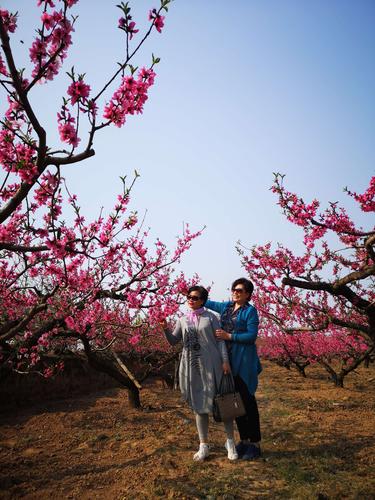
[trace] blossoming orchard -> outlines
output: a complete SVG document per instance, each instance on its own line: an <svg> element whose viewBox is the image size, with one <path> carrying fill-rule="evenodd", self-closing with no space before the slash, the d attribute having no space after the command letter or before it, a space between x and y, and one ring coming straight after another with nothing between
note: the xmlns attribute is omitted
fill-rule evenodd
<svg viewBox="0 0 375 500"><path fill-rule="evenodd" d="M142 114L150 88L155 82L155 67L159 60L153 56L151 63L139 69L132 66L131 61L154 29L161 34L170 0L162 0L160 6L144 13L149 22L148 31L140 34L127 3L119 5L121 12L117 28L123 33L126 56L120 65L114 64L114 70L102 88L97 89L73 68L67 75L66 93L60 106L56 103L56 124L62 145L56 148L50 144L49 132L38 117L38 110L32 107L30 97L36 85L41 83L47 86L61 70L73 42L77 21L73 11L78 0L38 0L36 8L40 8L40 23L29 51L30 69L20 69L12 49L12 39L17 30L18 13L0 10L1 51L0 56L1 89L8 106L1 121L0 142L0 159L2 170L0 221L1 276L0 357L2 366L24 373L35 371L48 378L64 367L64 354L84 351L89 361L95 367L112 375L133 392L133 403L139 404L136 386L112 356L118 345L124 350L141 349L145 336L149 345L158 342L159 323L177 312L181 301L181 292L194 282L174 272L173 267L200 232L191 233L188 225L171 252L158 238L152 245L147 243L148 235L129 206L131 190L135 179L128 182L124 176L122 188L111 209L92 220L87 220L81 214L78 194L71 193L64 172L64 166L83 162L95 154L93 147L96 135L104 128L112 126L122 127L129 116ZM66 224L67 213L73 214L74 224ZM87 125L88 133L81 135L82 123Z"/></svg>
<svg viewBox="0 0 375 500"><path fill-rule="evenodd" d="M328 372L336 385L341 386L346 375L364 361L368 361L374 354L375 331L375 294L374 285L375 263L375 227L365 230L356 226L343 207L333 202L324 212L318 213L320 203L316 199L308 204L284 187L282 175L276 174L272 190L278 197L278 202L288 221L302 228L304 233L303 243L305 250L301 256L279 244L273 249L271 243L253 246L248 253L240 244L238 250L244 267L255 284L254 302L262 317L262 341L259 349L262 356L289 367L294 366L305 376L305 367L312 363L320 363ZM373 176L366 191L362 195L346 190L347 194L355 200L363 212L371 214L375 211L375 178Z"/></svg>
<svg viewBox="0 0 375 500"><path fill-rule="evenodd" d="M199 280L174 271L174 267L201 231L191 232L187 225L171 251L159 238L150 244L148 232L130 205L132 188L136 179L122 178L121 191L110 210L108 206L98 217L88 220L82 215L78 193L70 192L65 166L82 163L93 156L95 139L103 128L124 126L129 117L142 114L156 77L156 66L161 60L152 54L150 63L136 68L132 62L153 31L162 34L171 0L161 0L159 7L152 7L143 15L148 24L145 32L139 29L128 2L118 5L120 16L114 29L119 30L124 46L124 58L120 63L113 61L113 71L99 89L79 71L79 61L74 61L65 68L79 20L73 13L78 0L37 0L34 7L39 10L39 23L34 40L28 50L29 68L21 68L12 49L20 13L0 9L0 81L5 111L0 123L0 160L2 171L0 199L0 361L2 368L24 374L35 372L49 378L64 369L64 356L84 353L92 366L111 375L128 388L134 405L140 405L137 382L116 352L147 355L151 352L163 353L170 360L170 353L161 339L160 323L178 313L186 289ZM304 375L308 364L321 363L337 385L342 386L344 377L361 363L373 358L375 335L374 249L375 233L373 226L366 230L356 226L345 210L335 202L319 214L319 202L315 199L309 204L284 188L282 175L277 174L272 188L288 221L302 228L304 251L302 257L284 246L256 245L249 252L238 246L242 263L255 285L253 300L261 316L260 355L289 367L294 366ZM59 73L66 74L66 90L60 102L55 104L56 127L60 142L57 146L51 143L51 131L46 129L31 101L37 84L44 84L47 93L49 84ZM346 191L365 213L375 212L375 180L374 176L363 194Z"/></svg>

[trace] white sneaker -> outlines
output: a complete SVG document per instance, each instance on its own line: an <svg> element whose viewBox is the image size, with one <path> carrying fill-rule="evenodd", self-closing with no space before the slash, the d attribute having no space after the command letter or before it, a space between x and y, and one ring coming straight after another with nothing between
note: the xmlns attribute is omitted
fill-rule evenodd
<svg viewBox="0 0 375 500"><path fill-rule="evenodd" d="M227 455L229 460L236 460L238 459L238 455L236 449L235 444L233 439L227 439L226 444L225 442L225 447L228 453L228 455Z"/></svg>
<svg viewBox="0 0 375 500"><path fill-rule="evenodd" d="M208 444L202 443L199 448L198 452L194 454L193 459L195 461L202 461L208 457L209 455L209 448Z"/></svg>

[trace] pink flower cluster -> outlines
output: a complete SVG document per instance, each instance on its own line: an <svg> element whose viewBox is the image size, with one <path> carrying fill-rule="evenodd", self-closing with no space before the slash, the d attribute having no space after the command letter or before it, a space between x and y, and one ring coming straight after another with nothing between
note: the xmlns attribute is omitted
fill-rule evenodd
<svg viewBox="0 0 375 500"><path fill-rule="evenodd" d="M238 250L244 267L256 287L252 299L262 318L260 351L263 356L281 363L291 364L302 370L311 362L320 362L331 374L336 372L333 364L341 364L347 373L356 366L371 347L363 334L369 329L368 318L363 305L373 303L375 293L370 282L364 281L372 262L372 250L368 248L374 233L370 231L366 233L356 227L343 207L334 202L322 213L318 214L319 203L315 200L309 205L282 186L282 176L277 174L273 188L288 219L304 229L305 252L299 257L279 243L274 251L270 243L253 247L248 256L240 246ZM361 203L364 211L370 206L375 182L370 182L370 187L364 195L350 194ZM337 240L320 241L320 245L314 244L329 231L337 236ZM340 289L350 290L350 295L340 294Z"/></svg>
<svg viewBox="0 0 375 500"><path fill-rule="evenodd" d="M73 105L80 101L85 100L87 99L90 93L90 86L84 83L85 82L81 79L77 80L79 81L74 81L68 88L67 93L71 98L71 104Z"/></svg>
<svg viewBox="0 0 375 500"><path fill-rule="evenodd" d="M80 104L78 110L89 114L90 118L96 117L97 109L96 102L88 99L91 89L91 87L83 81L83 75L79 75L77 81L73 72L70 76L73 80L67 89L67 93L70 98L70 105ZM66 100L61 108L61 110L58 114L58 127L60 138L64 142L76 147L78 146L80 139L78 136L78 128L76 125L76 120L72 115L68 108Z"/></svg>
<svg viewBox="0 0 375 500"><path fill-rule="evenodd" d="M335 364L340 363L347 368L367 351L370 347L360 337L352 335L348 335L341 329L337 328L333 328L329 331L300 332L293 334L288 334L281 331L270 331L266 334L262 334L259 350L260 356L271 361L291 363L296 364L305 362L306 364L315 363L322 363L331 370L334 371Z"/></svg>
<svg viewBox="0 0 375 500"><path fill-rule="evenodd" d="M14 33L17 27L17 14L13 14L8 12L10 11L4 9L0 9L0 18L1 16L6 31L12 33Z"/></svg>
<svg viewBox="0 0 375 500"><path fill-rule="evenodd" d="M14 173L18 175L23 182L32 183L38 172L36 164L36 153L34 148L22 142L17 142L14 134L6 129L0 130L0 162L6 171Z"/></svg>
<svg viewBox="0 0 375 500"><path fill-rule="evenodd" d="M19 102L15 98L14 96L9 96L8 94L7 98L9 105L8 109L6 110L5 115L7 122L8 127L11 127L13 131L20 130L26 121L26 117L23 109Z"/></svg>
<svg viewBox="0 0 375 500"><path fill-rule="evenodd" d="M276 174L275 182L271 189L279 196L278 204L282 207L289 221L304 228L305 235L304 240L305 245L310 249L314 247L317 240L321 239L329 230L337 234L340 240L346 245L354 245L362 235L362 230L356 228L343 207L338 207L338 203L331 203L329 208L318 215L319 201L313 200L311 204L306 204L303 199L297 197L297 195L286 191L282 184L282 176ZM354 193L349 193L362 204L363 211L370 211L372 206L375 192L375 181L371 181L368 190L362 195L358 195Z"/></svg>
<svg viewBox="0 0 375 500"><path fill-rule="evenodd" d="M369 186L366 191L362 194L358 194L347 190L348 194L354 198L360 204L361 208L364 212L370 212L375 211L375 175L370 180Z"/></svg>
<svg viewBox="0 0 375 500"><path fill-rule="evenodd" d="M151 10L150 9L148 19L151 21L153 21L156 29L160 34L164 26L164 22L165 16L160 15L155 8Z"/></svg>
<svg viewBox="0 0 375 500"><path fill-rule="evenodd" d="M49 143L45 144L41 132L25 111L22 97L11 91L11 83L6 83L8 103L0 133L0 162L4 169L4 182L0 195L2 207L16 206L0 226L1 259L0 264L0 301L12 328L14 322L21 325L15 336L9 340L8 346L14 357L14 366L23 371L37 371L47 377L53 376L63 365L46 363L43 356L52 349L82 349L79 338L88 339L93 347L105 347L117 337L130 350L150 352L154 347L168 349L162 339L159 322L178 313L181 301L181 292L197 281L197 276L190 280L182 274L175 276L173 267L199 234L186 231L171 251L160 241L148 243L148 234L137 227L137 214L128 210L129 190L125 188L115 201L112 211L88 222L80 211L76 196L67 190L60 165L78 160L74 152L56 151ZM79 144L78 129L81 113L87 113L93 132L113 122L118 126L124 123L127 115L142 113L149 87L154 83L155 74L152 67L141 69L136 75L125 77L105 109L106 123L97 124L94 119L98 105L90 96L91 88L80 74L76 79L73 70L63 105L57 116L59 133L62 141L75 148ZM75 4L77 0L60 0L61 9L55 9L56 0L36 0L41 9L41 25L29 51L33 67L31 80L22 78L22 85L27 95L31 94L35 83L51 79L57 74L72 42L74 19L67 20L67 9ZM16 30L16 16L0 9L1 18L9 32ZM130 38L139 31L129 16L125 22L120 20L120 27L126 28ZM153 24L160 33L165 18L156 13L152 17ZM0 72L11 82L12 76L7 74L6 62L1 51ZM28 195L20 200L17 194L26 190ZM113 78L109 77L99 97ZM63 217L63 209L73 213ZM127 59L122 67L130 67ZM122 74L116 70L114 76ZM159 61L153 58L153 65Z"/></svg>
<svg viewBox="0 0 375 500"><path fill-rule="evenodd" d="M118 27L130 35L129 36L130 40L132 39L135 34L139 32L139 31L136 27L136 23L133 21L131 21L131 16L126 16L128 17L123 17L119 18L118 25Z"/></svg>
<svg viewBox="0 0 375 500"><path fill-rule="evenodd" d="M58 177L50 172L47 172L40 178L39 185L34 192L34 199L38 207L39 206L48 206L55 190L57 188L59 181Z"/></svg>
<svg viewBox="0 0 375 500"><path fill-rule="evenodd" d="M77 135L77 129L75 123L76 121L74 117L73 118L65 105L62 105L61 112L57 114L58 122L58 128L61 141L69 144L73 146L73 147L77 147L80 140Z"/></svg>
<svg viewBox="0 0 375 500"><path fill-rule="evenodd" d="M37 6L40 6L44 4L45 8L48 6L48 7L53 8L55 7L55 2L54 4L53 0L37 0ZM78 2L78 0L62 0L68 9L69 8L71 7Z"/></svg>
<svg viewBox="0 0 375 500"><path fill-rule="evenodd" d="M287 218L292 222L300 226L305 227L316 215L317 209L319 208L319 204L318 200L313 200L311 204L306 205L303 200L299 198L294 194L287 192L283 190L282 194L279 198L279 204L287 213ZM273 186L271 190L276 193L281 193L277 186Z"/></svg>
<svg viewBox="0 0 375 500"><path fill-rule="evenodd" d="M0 52L0 74L5 75L3 76L8 76L8 72L4 61Z"/></svg>
<svg viewBox="0 0 375 500"><path fill-rule="evenodd" d="M34 68L32 74L33 77L42 77L47 80L51 80L57 75L63 61L67 56L68 49L72 42L71 34L74 30L71 22L66 17L62 11L54 11L51 13L44 11L41 17L44 30L40 32L39 36L35 38L29 52L30 59L34 64ZM52 7L54 6L53 2L48 1L46 2L42 1ZM43 33L45 29L48 33ZM72 6L74 2L70 2Z"/></svg>
<svg viewBox="0 0 375 500"><path fill-rule="evenodd" d="M133 335L129 340L129 344L131 344L133 346L138 345L141 340L141 335L139 334L135 334L137 335Z"/></svg>
<svg viewBox="0 0 375 500"><path fill-rule="evenodd" d="M128 76L123 78L120 86L113 95L110 101L105 107L103 116L118 127L120 127L125 123L127 114L132 115L142 113L144 104L148 98L147 94L149 87L153 85L155 77L155 72L151 69L142 68L138 73L138 77Z"/></svg>

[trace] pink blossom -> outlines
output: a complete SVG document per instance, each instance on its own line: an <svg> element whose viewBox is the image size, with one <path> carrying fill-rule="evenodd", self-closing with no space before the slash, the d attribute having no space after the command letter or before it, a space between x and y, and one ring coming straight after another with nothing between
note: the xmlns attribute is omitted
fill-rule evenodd
<svg viewBox="0 0 375 500"><path fill-rule="evenodd" d="M90 86L84 83L82 79L72 83L68 88L67 92L71 97L71 103L72 105L76 104L79 100L86 99L89 95L91 89Z"/></svg>
<svg viewBox="0 0 375 500"><path fill-rule="evenodd" d="M129 344L134 345L132 346L139 344L140 340L141 340L141 336L138 334L133 336L128 340Z"/></svg>
<svg viewBox="0 0 375 500"><path fill-rule="evenodd" d="M41 36L35 39L30 50L30 58L34 65L32 73L33 78L38 77L42 77L46 80L52 80L57 75L63 61L67 56L68 49L72 42L71 34L74 30L72 24L68 19L64 18L63 13L54 11L51 15L45 12L42 14L42 20L47 28L52 30L48 36ZM39 73L43 67L43 75Z"/></svg>
<svg viewBox="0 0 375 500"><path fill-rule="evenodd" d="M15 173L25 182L31 183L37 173L37 168L35 160L36 158L36 154L34 149L26 144L20 143L14 143L14 135L8 131L4 130L0 132L0 161L5 169L6 171Z"/></svg>
<svg viewBox="0 0 375 500"><path fill-rule="evenodd" d="M125 123L126 119L126 115L131 114L130 115L142 113L144 104L148 98L147 93L150 86L154 83L155 73L152 69L141 68L136 79L132 76L123 78L119 87L113 95L111 100L105 107L103 116L120 128Z"/></svg>
<svg viewBox="0 0 375 500"><path fill-rule="evenodd" d="M149 11L148 19L151 21L154 21L154 24L156 29L160 34L164 26L164 22L165 16L160 16L162 15L158 14L157 10L155 8Z"/></svg>
<svg viewBox="0 0 375 500"><path fill-rule="evenodd" d="M55 3L54 5L53 0L37 0L37 6L42 6L40 5L45 4L47 7L47 5L52 8L55 7Z"/></svg>
<svg viewBox="0 0 375 500"><path fill-rule="evenodd" d="M41 19L46 29L49 30L53 27L56 21L53 15L50 14L46 12L43 12Z"/></svg>
<svg viewBox="0 0 375 500"><path fill-rule="evenodd" d="M111 122L118 127L121 127L125 122L125 114L120 106L119 106L115 104L111 101L106 105L104 110L103 117L107 119Z"/></svg>
<svg viewBox="0 0 375 500"><path fill-rule="evenodd" d="M98 107L95 101L91 99L87 101L87 112L93 117L95 117L97 115Z"/></svg>
<svg viewBox="0 0 375 500"><path fill-rule="evenodd" d="M5 64L1 54L0 55L0 74L5 75L3 76L8 76L8 72Z"/></svg>
<svg viewBox="0 0 375 500"><path fill-rule="evenodd" d="M77 146L80 141L77 135L77 131L75 125L75 118L71 116L70 112L68 111L66 106L64 104L61 109L61 112L57 114L58 120L58 128L61 140L75 147Z"/></svg>
<svg viewBox="0 0 375 500"><path fill-rule="evenodd" d="M128 22L131 18L129 15L127 19L123 17L119 18L118 23L118 27L123 30L130 35L130 40L133 38L134 34L138 33L140 31L137 29L135 29L136 25L137 24L133 21Z"/></svg>
<svg viewBox="0 0 375 500"><path fill-rule="evenodd" d="M74 319L70 316L69 316L65 318L65 322L68 328L72 330L75 330L76 327Z"/></svg>
<svg viewBox="0 0 375 500"><path fill-rule="evenodd" d="M162 29L164 26L164 21L165 17L160 15L158 15L155 20L155 27L158 32L161 33Z"/></svg>
<svg viewBox="0 0 375 500"><path fill-rule="evenodd" d="M273 191L278 195L279 203L289 221L303 228L305 247L300 256L279 244L274 249L270 243L253 247L248 255L239 247L242 263L256 287L252 299L262 318L261 331L262 342L260 352L269 359L293 364L318 362L331 369L335 362L350 368L350 360L359 360L369 347L364 339L355 336L355 329L350 327L338 327L336 321L344 324L348 321L359 326L359 330L368 328L366 316L359 306L362 299L371 303L375 294L367 284L352 272L367 269L370 255L364 243L372 232L363 233L361 228L356 227L344 208L332 202L326 210L318 212L319 203L316 199L308 205L295 194L287 191L282 184L282 176L276 175ZM353 291L354 296L349 300L339 294L340 279L346 276L352 278L346 286ZM338 247L328 241L321 240L327 233L337 237ZM348 192L360 202L366 201L361 196ZM371 181L369 195L366 200L371 199ZM361 208L366 211L367 205Z"/></svg>
<svg viewBox="0 0 375 500"><path fill-rule="evenodd" d="M60 9L60 11L53 11L52 14L53 19L55 22L56 23L60 23L64 18L63 13Z"/></svg>
<svg viewBox="0 0 375 500"><path fill-rule="evenodd" d="M4 26L6 31L13 33L14 33L17 27L17 14L13 14L8 12L8 10L2 9L0 9L0 15L2 18Z"/></svg>
<svg viewBox="0 0 375 500"><path fill-rule="evenodd" d="M67 143L75 147L77 147L80 140L77 136L77 133L75 128L71 123L67 122L68 123L60 123L58 128L59 130L60 138L62 141Z"/></svg>
<svg viewBox="0 0 375 500"><path fill-rule="evenodd" d="M51 367L47 367L49 368L45 368L43 372L43 376L46 378L51 378L53 376L54 372L53 368Z"/></svg>
<svg viewBox="0 0 375 500"><path fill-rule="evenodd" d="M23 109L18 101L14 100L14 97L12 97L8 96L7 98L9 105L9 107L5 113L7 120L11 123L14 130L20 127L23 122L25 118L24 114ZM19 125L18 121L19 119L20 123Z"/></svg>
<svg viewBox="0 0 375 500"><path fill-rule="evenodd" d="M348 194L354 198L360 204L361 208L364 212L370 212L375 211L375 175L370 180L369 186L366 191L362 194L358 194L347 190Z"/></svg>
<svg viewBox="0 0 375 500"><path fill-rule="evenodd" d="M135 29L136 23L133 21L132 21L128 24L127 31L130 35L130 41L133 38L134 34L138 33L140 31L137 29Z"/></svg>
<svg viewBox="0 0 375 500"><path fill-rule="evenodd" d="M0 226L0 236L3 257L0 261L0 302L10 324L17 323L32 311L25 331L8 343L14 359L13 367L40 372L48 378L64 367L61 362L46 365L44 354L59 348L78 350L82 347L74 332L87 339L94 349L105 347L116 335L121 349L130 352L169 351L157 322L179 313L180 291L195 282L181 274L175 277L173 269L174 255L179 259L190 246L195 234L188 231L177 240L176 248L170 250L158 239L154 246L147 243L149 235L139 227L136 213L129 210L129 193L127 185L114 200L112 210L105 210L96 218L88 220L81 213L77 196L69 192L62 177L67 169L54 167L52 156L74 158L74 152L59 151L49 142L50 134L46 131L47 141L39 151L38 134L15 94L11 93L5 103L3 124L0 128L0 159L5 180L0 195L1 202L5 205L20 192L29 190L26 202L19 204ZM43 25L32 44L29 54L32 64L32 83L53 79L61 68L72 40L73 22L65 18L66 8L76 4L74 0L61 0L62 11L53 11L53 0L38 0ZM120 80L105 110L105 115L117 125L124 123L128 116L141 113L156 75L152 69L143 69ZM79 76L77 81L70 82L67 96L57 116L59 134L62 141L74 147L78 144L78 125L86 116L92 123L97 111L97 103L90 99L90 87ZM139 30L128 16L126 25L130 38ZM30 81L22 77L22 88L29 92ZM5 62L0 59L0 70L5 74ZM48 331L40 335L46 325L53 325ZM147 323L147 328L142 325L143 317ZM9 21L8 32L13 29ZM9 14L2 11L3 18Z"/></svg>
<svg viewBox="0 0 375 500"><path fill-rule="evenodd" d="M32 62L37 63L39 63L39 60L45 58L47 54L47 43L39 38L36 38L33 43L29 51L30 58Z"/></svg>

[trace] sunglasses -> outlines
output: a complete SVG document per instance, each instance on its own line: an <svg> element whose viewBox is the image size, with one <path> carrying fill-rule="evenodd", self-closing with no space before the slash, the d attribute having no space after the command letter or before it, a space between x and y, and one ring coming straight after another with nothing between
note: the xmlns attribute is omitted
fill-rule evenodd
<svg viewBox="0 0 375 500"><path fill-rule="evenodd" d="M190 301L196 302L197 301L201 300L201 297L193 296L187 296L187 300Z"/></svg>
<svg viewBox="0 0 375 500"><path fill-rule="evenodd" d="M234 288L236 289L232 289L232 293L238 293L240 294L245 292L245 289L241 288Z"/></svg>

